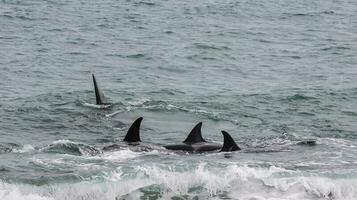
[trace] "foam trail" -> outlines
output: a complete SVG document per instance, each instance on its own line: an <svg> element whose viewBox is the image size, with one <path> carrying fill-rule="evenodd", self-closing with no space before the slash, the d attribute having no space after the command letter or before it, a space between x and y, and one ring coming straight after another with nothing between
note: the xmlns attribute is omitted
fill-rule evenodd
<svg viewBox="0 0 357 200"><path fill-rule="evenodd" d="M112 106L110 104L106 105L98 105L89 103L85 103L82 105L89 107L100 109L110 108L108 107Z"/></svg>
<svg viewBox="0 0 357 200"><path fill-rule="evenodd" d="M115 111L115 112L108 114L104 115L109 118L110 117L112 117L120 113L121 112L123 111Z"/></svg>

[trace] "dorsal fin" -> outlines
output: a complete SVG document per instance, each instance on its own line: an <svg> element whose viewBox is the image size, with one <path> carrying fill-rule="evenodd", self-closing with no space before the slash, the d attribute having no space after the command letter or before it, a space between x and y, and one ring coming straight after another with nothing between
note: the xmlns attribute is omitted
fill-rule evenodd
<svg viewBox="0 0 357 200"><path fill-rule="evenodd" d="M96 103L97 105L101 105L106 104L106 100L103 93L100 91L95 77L93 73L92 75L94 87L96 98Z"/></svg>
<svg viewBox="0 0 357 200"><path fill-rule="evenodd" d="M142 141L140 139L140 126L143 119L144 118L140 117L139 118L135 120L129 129L124 139L124 141L129 142L138 142Z"/></svg>
<svg viewBox="0 0 357 200"><path fill-rule="evenodd" d="M225 152L241 150L235 142L234 140L226 131L222 131L222 133L224 137L224 142L223 146L221 150L221 152Z"/></svg>
<svg viewBox="0 0 357 200"><path fill-rule="evenodd" d="M199 122L191 131L188 136L183 142L183 143L190 144L202 142L206 142L202 137L201 132L202 122Z"/></svg>

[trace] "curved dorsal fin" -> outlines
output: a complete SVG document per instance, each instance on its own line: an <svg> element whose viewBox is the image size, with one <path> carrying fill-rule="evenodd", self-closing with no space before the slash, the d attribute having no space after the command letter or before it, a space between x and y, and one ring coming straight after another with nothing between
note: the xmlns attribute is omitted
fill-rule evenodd
<svg viewBox="0 0 357 200"><path fill-rule="evenodd" d="M235 142L234 140L227 132L222 130L222 133L224 137L224 143L222 148L221 151L222 152L234 151L241 150Z"/></svg>
<svg viewBox="0 0 357 200"><path fill-rule="evenodd" d="M129 129L124 139L124 141L129 142L140 142L140 126L143 119L143 117L139 117L139 118L135 120Z"/></svg>
<svg viewBox="0 0 357 200"><path fill-rule="evenodd" d="M190 144L202 142L206 142L202 137L201 132L202 122L199 122L191 131L188 136L183 142L183 143Z"/></svg>
<svg viewBox="0 0 357 200"><path fill-rule="evenodd" d="M97 105L101 105L106 104L106 101L103 93L100 91L95 77L93 73L92 75L94 87L96 98L96 103Z"/></svg>

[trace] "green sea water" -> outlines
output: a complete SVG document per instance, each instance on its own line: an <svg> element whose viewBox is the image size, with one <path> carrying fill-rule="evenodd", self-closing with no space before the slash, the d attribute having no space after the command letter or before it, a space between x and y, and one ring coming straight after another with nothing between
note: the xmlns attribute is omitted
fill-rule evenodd
<svg viewBox="0 0 357 200"><path fill-rule="evenodd" d="M357 2L348 0L331 1L285 0L219 0L197 1L147 0L59 1L45 0L0 0L0 200L108 200L131 199L193 199L284 200L321 199L356 200L357 195ZM203 121L203 137L209 141L223 143L222 130L228 131L243 150L238 152L193 154L164 150L161 145L183 142L193 125ZM116 143L120 145L132 121L140 116L144 117L141 130L142 141L156 148L149 151L136 151L128 147L112 151L102 151L103 147ZM96 108L91 73L96 75L102 91L112 105L106 109ZM316 140L316 145L299 145L299 141Z"/></svg>

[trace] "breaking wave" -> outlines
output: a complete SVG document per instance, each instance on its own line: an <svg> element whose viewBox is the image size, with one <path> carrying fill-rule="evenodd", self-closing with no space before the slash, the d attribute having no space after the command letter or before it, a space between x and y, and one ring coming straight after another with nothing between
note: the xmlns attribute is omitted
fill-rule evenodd
<svg viewBox="0 0 357 200"><path fill-rule="evenodd" d="M194 167L180 166L168 166L164 165L129 167L120 167L115 171L106 175L105 181L86 181L70 184L63 184L40 186L34 186L19 184L0 183L0 199L7 200L35 199L38 200L80 199L87 200L102 199L106 200L121 199L196 199L240 199L244 200L253 199L351 199L357 199L357 179L347 178L332 179L314 174L304 175L300 172L272 166L263 168L261 167L253 167L246 165L241 166L234 163L229 164L225 166L213 167L208 164L200 163Z"/></svg>

